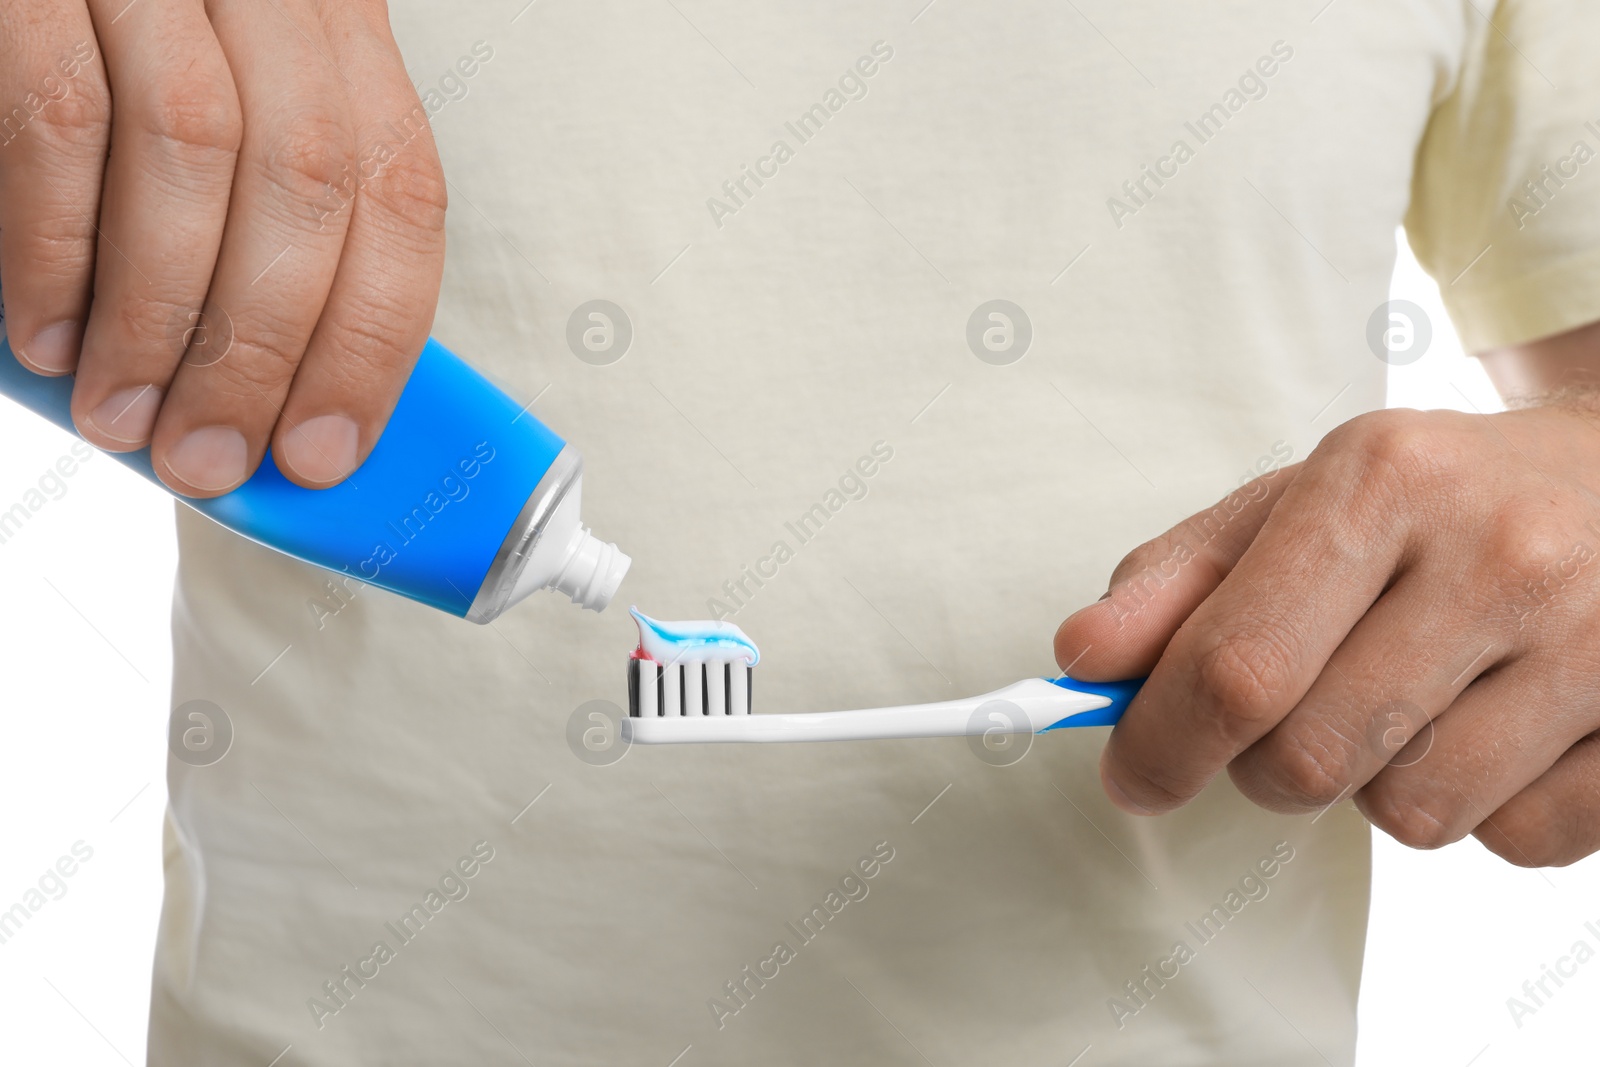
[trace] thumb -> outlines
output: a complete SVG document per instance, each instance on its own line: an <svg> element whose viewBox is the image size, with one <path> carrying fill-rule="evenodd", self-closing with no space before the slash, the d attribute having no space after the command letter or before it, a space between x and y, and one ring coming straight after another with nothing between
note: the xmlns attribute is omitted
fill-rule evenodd
<svg viewBox="0 0 1600 1067"><path fill-rule="evenodd" d="M1299 473L1300 463L1271 472L1244 485L1219 501L1131 552L1115 567L1106 596L1068 617L1057 630L1054 641L1055 658L1062 671L1084 681L1110 681L1147 676L1180 626L1223 580L1256 537L1279 498Z"/></svg>

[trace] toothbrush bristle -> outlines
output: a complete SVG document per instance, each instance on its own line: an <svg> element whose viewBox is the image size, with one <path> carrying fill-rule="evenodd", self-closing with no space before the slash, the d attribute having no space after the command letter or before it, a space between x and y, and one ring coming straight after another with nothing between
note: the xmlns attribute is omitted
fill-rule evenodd
<svg viewBox="0 0 1600 1067"><path fill-rule="evenodd" d="M630 657L628 670L629 714L633 717L661 717L727 715L749 715L752 709L751 697L754 668L740 660L697 663L661 663L649 658Z"/></svg>

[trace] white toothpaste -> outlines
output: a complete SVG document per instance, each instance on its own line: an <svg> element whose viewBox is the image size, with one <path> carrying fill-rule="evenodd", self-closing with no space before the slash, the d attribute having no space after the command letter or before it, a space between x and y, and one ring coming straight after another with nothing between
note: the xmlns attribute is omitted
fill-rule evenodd
<svg viewBox="0 0 1600 1067"><path fill-rule="evenodd" d="M699 620L670 622L653 619L630 607L630 612L638 625L640 640L635 657L647 659L663 664L710 663L729 663L740 660L751 668L759 662L759 651L751 639L735 624L724 621Z"/></svg>

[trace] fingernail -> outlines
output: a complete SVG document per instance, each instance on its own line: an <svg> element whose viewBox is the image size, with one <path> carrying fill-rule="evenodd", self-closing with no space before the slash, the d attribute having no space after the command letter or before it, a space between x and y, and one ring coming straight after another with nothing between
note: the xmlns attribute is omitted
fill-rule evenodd
<svg viewBox="0 0 1600 1067"><path fill-rule="evenodd" d="M1110 776L1102 776L1103 785L1109 797L1115 806L1122 810L1131 814L1148 816L1156 813L1131 800L1116 782Z"/></svg>
<svg viewBox="0 0 1600 1067"><path fill-rule="evenodd" d="M354 421L343 415L332 414L314 417L298 424L284 434L278 459L303 481L315 484L330 483L346 477L355 467L359 433Z"/></svg>
<svg viewBox="0 0 1600 1067"><path fill-rule="evenodd" d="M247 444L239 430L226 426L208 426L189 432L168 452L165 463L170 472L179 480L197 489L205 491L219 491L232 488L244 479L247 460Z"/></svg>
<svg viewBox="0 0 1600 1067"><path fill-rule="evenodd" d="M47 326L36 333L25 349L17 349L17 353L30 365L39 371L50 374L61 374L69 372L75 367L81 346L82 328L78 322L64 321Z"/></svg>
<svg viewBox="0 0 1600 1067"><path fill-rule="evenodd" d="M121 389L103 401L90 413L87 420L98 433L109 439L128 444L142 444L149 438L163 397L163 390L153 385Z"/></svg>

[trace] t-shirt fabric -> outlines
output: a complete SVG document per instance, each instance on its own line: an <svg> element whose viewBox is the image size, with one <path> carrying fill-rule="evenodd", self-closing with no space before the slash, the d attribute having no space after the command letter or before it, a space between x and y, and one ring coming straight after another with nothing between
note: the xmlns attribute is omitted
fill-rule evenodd
<svg viewBox="0 0 1600 1067"><path fill-rule="evenodd" d="M1470 346L1514 343L1600 318L1600 73L1583 51L1600 30L1600 10L1573 1L1357 0L959 4L524 3L453 6L403 0L391 17L449 175L448 262L434 332L583 452L585 522L635 558L616 604L598 616L544 593L481 627L274 554L180 507L173 702L211 700L232 722L232 748L207 767L173 759L149 1051L152 1064L935 1064L1350 1064L1370 879L1368 827L1349 803L1299 818L1258 811L1222 776L1186 809L1154 820L1123 816L1102 797L1096 767L1104 730L1068 730L996 747L958 739L803 745L604 748L606 703L625 707L630 603L659 618L730 617L762 646L753 691L758 714L944 700L1055 672L1050 641L1060 618L1097 597L1122 554L1262 472L1305 457L1332 426L1384 403L1387 285L1403 220Z"/></svg>

